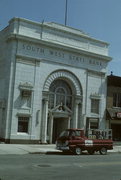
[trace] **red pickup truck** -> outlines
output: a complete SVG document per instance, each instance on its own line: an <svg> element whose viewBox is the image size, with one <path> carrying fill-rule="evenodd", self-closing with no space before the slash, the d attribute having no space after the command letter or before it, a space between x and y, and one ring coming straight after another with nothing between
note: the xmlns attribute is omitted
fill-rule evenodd
<svg viewBox="0 0 121 180"><path fill-rule="evenodd" d="M87 150L89 154L94 154L94 152L98 151L103 155L107 154L107 150L109 150L113 149L113 145L112 136L111 130L91 130L91 133L88 132L87 134L89 135L85 136L84 134L84 130L82 129L68 129L64 131L60 134L60 135L56 142L56 148L59 150L66 151L70 151L77 155L79 155L83 153L81 152Z"/></svg>

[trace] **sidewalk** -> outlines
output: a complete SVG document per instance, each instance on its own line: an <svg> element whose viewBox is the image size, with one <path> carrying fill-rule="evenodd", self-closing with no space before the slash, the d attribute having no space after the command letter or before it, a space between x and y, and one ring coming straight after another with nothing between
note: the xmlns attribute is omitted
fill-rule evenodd
<svg viewBox="0 0 121 180"><path fill-rule="evenodd" d="M55 144L40 145L36 144L38 145L34 144L0 144L0 155L11 154L16 154L20 155L25 154L35 154L33 153L37 154L41 153L39 154L53 153L51 152L55 153L60 152L62 151L57 150ZM108 150L108 153L121 153L121 146L114 146L114 149L112 150Z"/></svg>
<svg viewBox="0 0 121 180"><path fill-rule="evenodd" d="M55 144L47 145L26 144L0 144L0 155L5 154L22 154L37 153L42 153L44 154L50 152L59 152L59 150L56 150L56 148Z"/></svg>

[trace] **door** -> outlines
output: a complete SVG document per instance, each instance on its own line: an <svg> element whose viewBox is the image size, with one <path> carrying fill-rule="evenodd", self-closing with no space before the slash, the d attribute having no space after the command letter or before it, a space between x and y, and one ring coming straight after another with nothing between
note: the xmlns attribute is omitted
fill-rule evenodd
<svg viewBox="0 0 121 180"><path fill-rule="evenodd" d="M111 124L112 134L114 142L115 141L121 141L121 124Z"/></svg>
<svg viewBox="0 0 121 180"><path fill-rule="evenodd" d="M68 118L54 118L53 125L53 132L52 143L55 143L57 138L60 134L61 132L68 128Z"/></svg>

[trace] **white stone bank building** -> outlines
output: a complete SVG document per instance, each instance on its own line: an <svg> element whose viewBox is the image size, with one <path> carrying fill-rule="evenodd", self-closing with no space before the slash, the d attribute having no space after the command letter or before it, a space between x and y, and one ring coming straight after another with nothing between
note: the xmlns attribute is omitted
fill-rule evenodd
<svg viewBox="0 0 121 180"><path fill-rule="evenodd" d="M111 59L108 54L108 48L109 44L107 43L93 38L81 31L76 29L55 23L39 23L20 18L14 18L9 21L9 25L0 32L0 139L6 142L15 143L55 143L57 136L64 130L68 128L83 128L86 130L89 128L105 128L106 91L107 89L106 79L107 75L107 66Z"/></svg>

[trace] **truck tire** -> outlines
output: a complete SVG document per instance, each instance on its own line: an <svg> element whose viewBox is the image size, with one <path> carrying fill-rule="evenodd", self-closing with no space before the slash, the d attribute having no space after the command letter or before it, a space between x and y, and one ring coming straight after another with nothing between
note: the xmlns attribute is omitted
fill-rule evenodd
<svg viewBox="0 0 121 180"><path fill-rule="evenodd" d="M75 149L75 154L77 155L81 155L82 153L82 152L81 148L77 147Z"/></svg>
<svg viewBox="0 0 121 180"><path fill-rule="evenodd" d="M106 155L107 153L107 149L104 147L99 150L101 151L99 151L101 155Z"/></svg>

